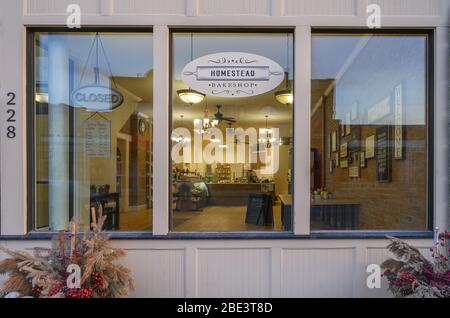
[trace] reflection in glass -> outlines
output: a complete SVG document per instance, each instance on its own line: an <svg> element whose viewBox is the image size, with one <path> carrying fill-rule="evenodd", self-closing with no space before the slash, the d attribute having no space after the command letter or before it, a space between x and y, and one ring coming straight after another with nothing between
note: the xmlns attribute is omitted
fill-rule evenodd
<svg viewBox="0 0 450 318"><path fill-rule="evenodd" d="M427 124L426 77L427 35L390 35L314 34L312 41L311 167L311 230L355 230L359 229L380 230L422 230L427 228Z"/></svg>
<svg viewBox="0 0 450 318"><path fill-rule="evenodd" d="M35 230L59 230L67 227L69 220L74 218L83 225L89 225L93 216L101 212L107 216L105 226L106 230L151 230L152 217L152 94L153 69L152 60L152 33L108 33L75 32L71 33L35 33L35 105L34 109L35 185Z"/></svg>

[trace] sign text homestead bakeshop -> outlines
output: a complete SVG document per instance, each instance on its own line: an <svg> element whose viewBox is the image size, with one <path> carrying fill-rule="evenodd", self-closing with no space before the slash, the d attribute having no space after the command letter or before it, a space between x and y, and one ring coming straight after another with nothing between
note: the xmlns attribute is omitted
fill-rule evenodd
<svg viewBox="0 0 450 318"><path fill-rule="evenodd" d="M277 87L283 81L284 75L284 71L280 65L274 61L265 57L248 53L236 52L224 52L203 56L194 60L185 66L182 72L182 80L190 87L203 93L223 97L239 97L259 95L269 91Z"/></svg>

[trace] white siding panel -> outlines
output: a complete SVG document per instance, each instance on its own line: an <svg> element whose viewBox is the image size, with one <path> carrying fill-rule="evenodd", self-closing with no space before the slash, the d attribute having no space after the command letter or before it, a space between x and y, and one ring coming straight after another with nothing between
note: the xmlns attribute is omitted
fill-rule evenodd
<svg viewBox="0 0 450 318"><path fill-rule="evenodd" d="M367 248L365 255L366 260L365 267L367 268L368 265L373 264L381 265L381 263L388 259L392 257L392 256L388 250L384 248ZM365 285L361 287L365 294L360 297L389 297L391 293L387 290L388 284L386 279L382 277L380 289L375 288L371 289L367 288L366 282L360 282ZM366 273L366 279L369 274L370 273Z"/></svg>
<svg viewBox="0 0 450 318"><path fill-rule="evenodd" d="M131 269L133 277L135 277L135 289L130 296L135 297L185 297L185 255L184 250L127 250L127 254L124 263Z"/></svg>
<svg viewBox="0 0 450 318"><path fill-rule="evenodd" d="M114 13L118 15L130 15L134 14L145 15L154 15L158 14L167 15L186 15L186 0L115 0L114 7Z"/></svg>
<svg viewBox="0 0 450 318"><path fill-rule="evenodd" d="M66 11L68 5L73 4L77 4L80 6L82 14L100 14L100 0L36 0L26 0L26 12L30 15L49 15L56 14L58 15L67 14Z"/></svg>
<svg viewBox="0 0 450 318"><path fill-rule="evenodd" d="M198 297L270 297L270 271L271 261L269 249L198 249Z"/></svg>
<svg viewBox="0 0 450 318"><path fill-rule="evenodd" d="M371 264L375 264L380 265L386 260L395 256L385 248L379 248L377 247L371 248L370 247L366 249L365 258L365 268ZM359 297L368 297L372 298L381 297L392 297L392 294L388 290L388 283L384 276L381 280L381 285L379 289L376 288L372 289L367 288L366 281L361 282L360 288L362 288L363 294ZM431 254L429 248L423 247L418 247L419 251L429 259L431 259ZM365 278L370 274L367 272Z"/></svg>
<svg viewBox="0 0 450 318"><path fill-rule="evenodd" d="M225 0L199 0L199 14L202 15L270 15L271 11L271 0Z"/></svg>
<svg viewBox="0 0 450 318"><path fill-rule="evenodd" d="M357 12L357 5L356 0L335 0L331 1L327 0L285 0L284 9L284 16L299 16L305 15L322 16L355 16Z"/></svg>
<svg viewBox="0 0 450 318"><path fill-rule="evenodd" d="M355 251L353 248L331 249L322 249L284 249L282 263L282 297L353 297L353 284L355 277Z"/></svg>
<svg viewBox="0 0 450 318"><path fill-rule="evenodd" d="M441 12L440 8L441 0L369 0L369 3L376 4L380 5L382 17L385 16L440 16Z"/></svg>

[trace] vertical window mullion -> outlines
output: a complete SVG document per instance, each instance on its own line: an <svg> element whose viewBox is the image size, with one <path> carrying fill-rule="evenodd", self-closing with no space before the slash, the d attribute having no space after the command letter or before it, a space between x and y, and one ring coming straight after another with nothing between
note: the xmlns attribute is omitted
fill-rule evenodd
<svg viewBox="0 0 450 318"><path fill-rule="evenodd" d="M169 68L169 31L168 26L154 26L154 44L153 53L154 57L153 66L154 77L153 86L153 142L154 146L153 169L153 234L158 235L167 235L169 228L169 181L168 172L170 167L169 148Z"/></svg>
<svg viewBox="0 0 450 318"><path fill-rule="evenodd" d="M293 199L294 223L294 234L299 235L306 235L310 234L310 113L311 59L311 28L308 26L297 26L295 30L294 63L295 68L294 73L295 82L294 87L294 156L294 195Z"/></svg>

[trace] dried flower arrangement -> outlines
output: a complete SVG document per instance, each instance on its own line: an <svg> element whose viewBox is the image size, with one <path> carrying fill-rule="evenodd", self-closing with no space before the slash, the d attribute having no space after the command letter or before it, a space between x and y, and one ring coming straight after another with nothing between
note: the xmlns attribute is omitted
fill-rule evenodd
<svg viewBox="0 0 450 318"><path fill-rule="evenodd" d="M12 293L23 296L59 298L99 298L122 297L127 296L134 283L129 269L117 263L117 259L125 255L123 250L110 247L109 237L102 230L105 219L100 208L98 220L95 216L95 210L92 211L93 219L91 226L92 230L88 228L80 233L78 223L71 221L69 231L61 231L52 240L51 248L35 248L33 255L23 251L14 251L0 245L0 250L11 257L0 261L0 274L7 274L8 278L0 290L0 294ZM81 270L79 288L68 286L67 281L70 274L66 271L70 264L78 265Z"/></svg>
<svg viewBox="0 0 450 318"><path fill-rule="evenodd" d="M393 253L397 259L388 259L380 265L384 271L384 275L387 279L389 283L388 289L392 292L395 297L402 298L450 298L450 264L448 256L450 252L447 242L450 237L450 233L447 231L440 233L436 229L434 243L434 247L429 250L432 252L432 261L428 260L421 254L419 250L396 238L390 237L391 242L388 246L389 251Z"/></svg>

